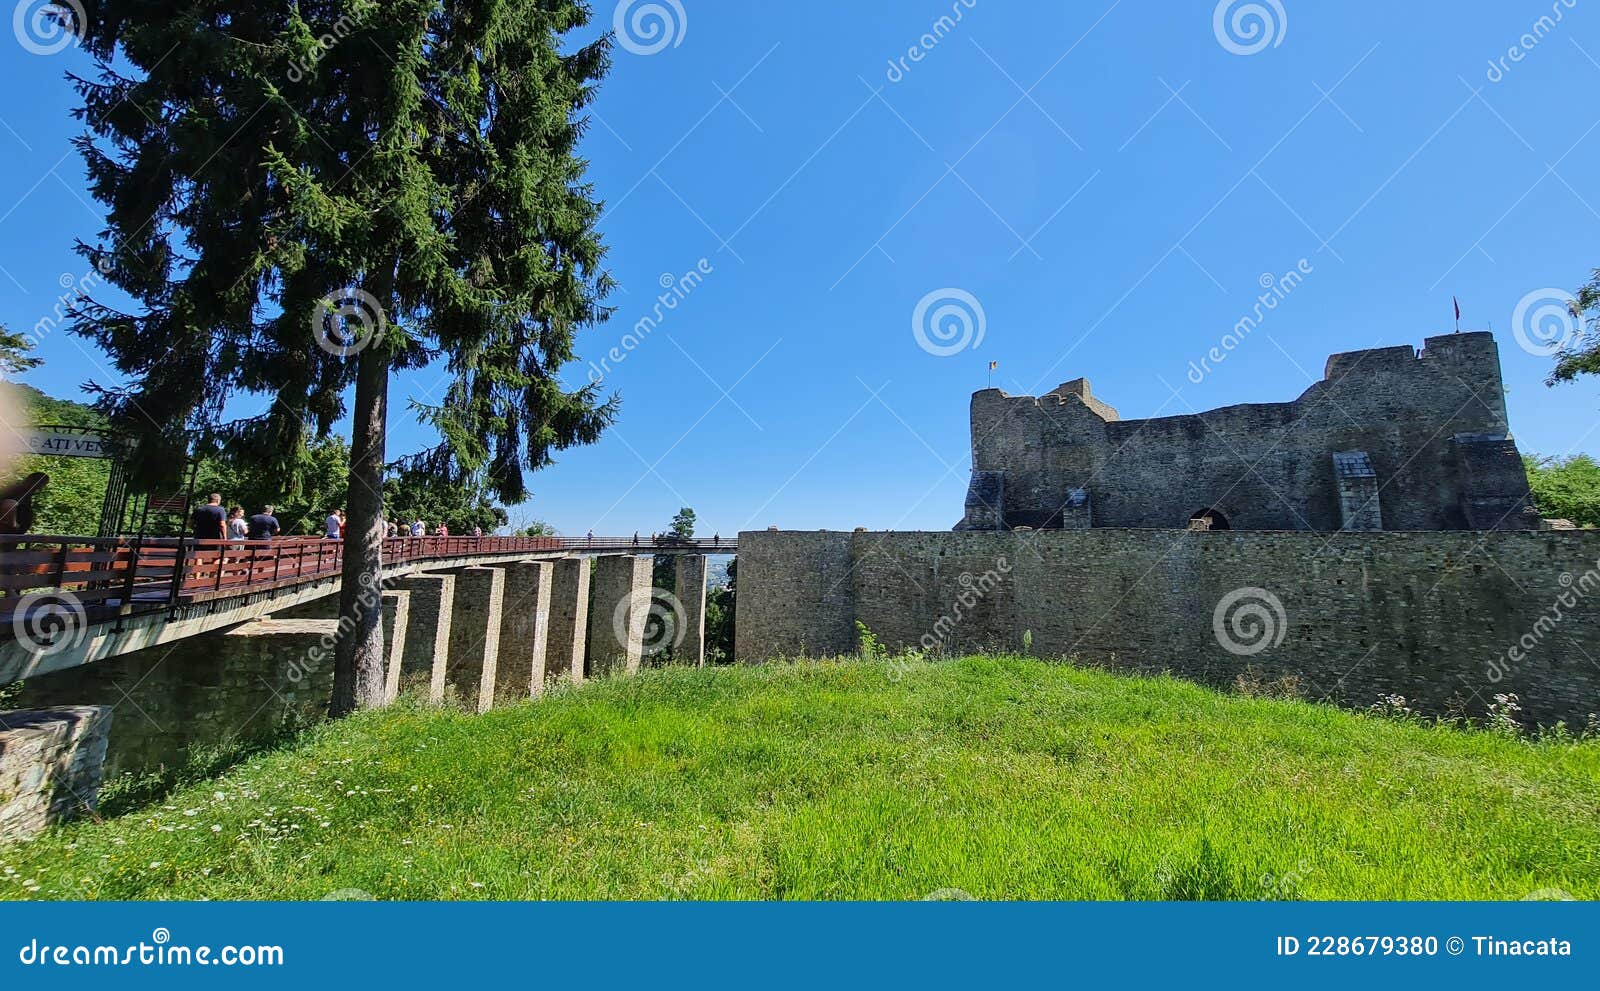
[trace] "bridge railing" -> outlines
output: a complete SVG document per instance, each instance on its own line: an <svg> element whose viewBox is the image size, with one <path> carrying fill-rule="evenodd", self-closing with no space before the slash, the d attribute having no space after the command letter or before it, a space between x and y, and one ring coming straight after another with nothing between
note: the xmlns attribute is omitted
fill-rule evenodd
<svg viewBox="0 0 1600 991"><path fill-rule="evenodd" d="M87 609L154 607L240 595L289 586L341 574L345 541L306 537L285 537L268 540L198 540L190 538L104 538L45 535L0 535L0 617L26 607L25 595L46 590L69 593ZM563 549L557 537L512 537L431 536L386 538L383 547L383 561L398 564L522 553L558 552Z"/></svg>
<svg viewBox="0 0 1600 991"><path fill-rule="evenodd" d="M666 553L736 554L737 538L707 537L683 538L668 536L650 536L630 537L596 536L592 537L558 537L563 549L574 552L619 553L638 553L643 554Z"/></svg>
<svg viewBox="0 0 1600 991"><path fill-rule="evenodd" d="M282 588L341 574L345 541L310 537L281 537L268 540L198 540L190 538L106 538L51 535L0 535L0 620L28 606L26 595L47 590L68 593L89 612L99 614L161 608ZM736 540L723 538L399 536L384 539L382 553L386 564L455 560L520 553L736 553Z"/></svg>

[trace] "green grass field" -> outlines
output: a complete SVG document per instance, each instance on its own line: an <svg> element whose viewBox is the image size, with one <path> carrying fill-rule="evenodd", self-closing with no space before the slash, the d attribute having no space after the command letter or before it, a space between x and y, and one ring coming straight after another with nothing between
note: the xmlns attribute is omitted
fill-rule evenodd
<svg viewBox="0 0 1600 991"><path fill-rule="evenodd" d="M1541 891L1600 898L1600 741L1543 742L1366 716L1317 705L1227 695L1168 678L1133 678L1025 659L985 657L913 666L896 682L885 663L847 662L648 672L479 716L404 706L316 728L289 748L255 757L215 779L118 818L75 825L0 851L0 897L310 899L364 892L381 899L921 898L955 889L980 899L1522 898Z"/></svg>

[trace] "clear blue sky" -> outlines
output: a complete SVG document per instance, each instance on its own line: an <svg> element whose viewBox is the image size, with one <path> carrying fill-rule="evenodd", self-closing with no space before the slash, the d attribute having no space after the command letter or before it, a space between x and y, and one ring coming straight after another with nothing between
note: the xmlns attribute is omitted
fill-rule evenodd
<svg viewBox="0 0 1600 991"><path fill-rule="evenodd" d="M580 338L580 354L598 360L654 307L660 279L705 265L711 272L606 378L624 399L617 429L533 479L534 501L512 515L543 517L568 534L660 529L682 503L697 508L705 533L756 527L946 529L960 517L969 461L967 400L997 360L996 386L1033 395L1081 375L1127 419L1295 397L1320 373L1329 352L1412 343L1452 329L1451 295L1460 296L1464 329L1494 328L1500 342L1513 430L1525 452L1600 452L1595 413L1600 382L1545 388L1550 358L1521 349L1511 331L1518 303L1539 289L1574 289L1600 261L1600 109L1600 11L1556 0L1315 3L1285 0L1256 37L1215 31L1213 2L940 0L789 4L680 0L668 46L650 55L619 49L584 148L608 210L603 226L620 292L614 321ZM0 61L0 148L0 322L27 331L54 305L62 275L82 269L69 246L100 226L74 152L65 71L88 67L76 48L42 57L9 45ZM921 299L941 288L969 292L985 312L983 341L946 357L919 346L911 321ZM1199 385L1185 372L1254 308L1262 274L1284 274L1304 261L1311 274ZM63 331L44 340L32 384L70 398L103 360ZM438 378L426 373L397 379L391 455L431 441L403 412L405 396L425 394ZM956 7L962 15L918 60L890 68ZM615 4L600 0L596 30L611 26Z"/></svg>

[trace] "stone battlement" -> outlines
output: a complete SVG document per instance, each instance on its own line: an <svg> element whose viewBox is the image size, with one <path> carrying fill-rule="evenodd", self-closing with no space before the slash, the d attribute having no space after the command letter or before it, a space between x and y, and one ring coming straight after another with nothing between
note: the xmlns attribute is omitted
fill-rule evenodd
<svg viewBox="0 0 1600 991"><path fill-rule="evenodd" d="M1213 528L1338 531L1342 529L1443 530L1537 528L1520 459L1509 431L1496 344L1490 333L1478 332L1429 337L1420 351L1405 345L1331 355L1322 378L1291 402L1233 405L1193 414L1126 420L1092 393L1087 379L1075 379L1040 397L1013 397L998 389L979 390L971 399L973 477L960 530L1101 527L1182 527L1202 518ZM1370 471L1360 483L1341 473L1336 455L1359 456Z"/></svg>

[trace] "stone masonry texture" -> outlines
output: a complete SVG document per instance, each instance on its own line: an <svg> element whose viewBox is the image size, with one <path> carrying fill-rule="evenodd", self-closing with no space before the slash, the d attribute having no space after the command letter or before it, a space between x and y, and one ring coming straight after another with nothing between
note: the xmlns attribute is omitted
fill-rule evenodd
<svg viewBox="0 0 1600 991"><path fill-rule="evenodd" d="M590 560L574 557L554 561L550 621L550 633L547 648L547 677L565 677L575 684L583 682L587 648L591 569Z"/></svg>
<svg viewBox="0 0 1600 991"><path fill-rule="evenodd" d="M675 651L680 662L700 666L705 665L705 620L707 561L705 556L684 554L676 556L674 563L674 592L683 608L683 614L677 619L682 625L683 632Z"/></svg>
<svg viewBox="0 0 1600 991"><path fill-rule="evenodd" d="M446 666L453 623L452 619L455 590L455 576L443 574L423 574L394 579L388 583L393 589L409 591L408 619L400 678L400 691L424 693L429 701L436 704L444 698Z"/></svg>
<svg viewBox="0 0 1600 991"><path fill-rule="evenodd" d="M38 710L0 713L0 842L28 839L52 825L95 808L102 780L112 713L107 706L72 705Z"/></svg>
<svg viewBox="0 0 1600 991"><path fill-rule="evenodd" d="M1424 712L1483 714L1498 692L1518 695L1528 723L1582 725L1600 706L1600 617L1600 531L1548 531L1335 533L1092 529L1011 533L798 533L763 531L741 533L736 657L741 661L851 653L856 649L854 623L862 622L891 649L913 648L943 655L992 648L1063 657L1135 671L1167 671L1204 683L1227 688L1241 675L1269 680L1293 676L1309 697L1362 708L1396 693ZM1265 602L1269 636L1252 639L1232 625L1249 602ZM1230 653L1223 640L1258 651Z"/></svg>
<svg viewBox="0 0 1600 991"><path fill-rule="evenodd" d="M506 573L501 568L467 567L451 570L455 580L451 625L445 675L447 699L453 698L466 708L481 712L491 710L494 700Z"/></svg>
<svg viewBox="0 0 1600 991"><path fill-rule="evenodd" d="M600 557L596 559L592 582L592 598L589 616L589 647L588 674L592 677L637 673L642 663L643 637L650 599L652 563L650 558L630 555Z"/></svg>
<svg viewBox="0 0 1600 991"><path fill-rule="evenodd" d="M385 699L391 703L398 697L404 660L404 648L409 618L410 591L384 591L382 595L383 631L386 659Z"/></svg>
<svg viewBox="0 0 1600 991"><path fill-rule="evenodd" d="M495 695L496 704L506 704L527 699L542 692L545 676L551 588L551 563L542 561L530 561L506 565L499 650L497 664Z"/></svg>
<svg viewBox="0 0 1600 991"><path fill-rule="evenodd" d="M1233 529L1338 531L1344 523L1334 453L1365 454L1381 496L1381 527L1396 531L1536 529L1539 521L1530 507L1527 479L1507 422L1498 353L1492 334L1479 332L1430 337L1421 351L1405 346L1335 354L1327 362L1324 377L1291 402L1239 405L1186 415L1127 421L1092 395L1088 381L1076 379L1041 397L1011 396L994 388L971 397L972 477L959 530L1063 527L1075 493L1082 492L1089 526L1113 528L1180 528L1196 514L1209 510Z"/></svg>
<svg viewBox="0 0 1600 991"><path fill-rule="evenodd" d="M106 763L106 777L180 767L190 759L192 748L269 741L284 732L324 719L332 688L336 622L327 620L269 620L254 621L223 631L129 653L26 680L19 701L26 708L86 704L113 708Z"/></svg>

